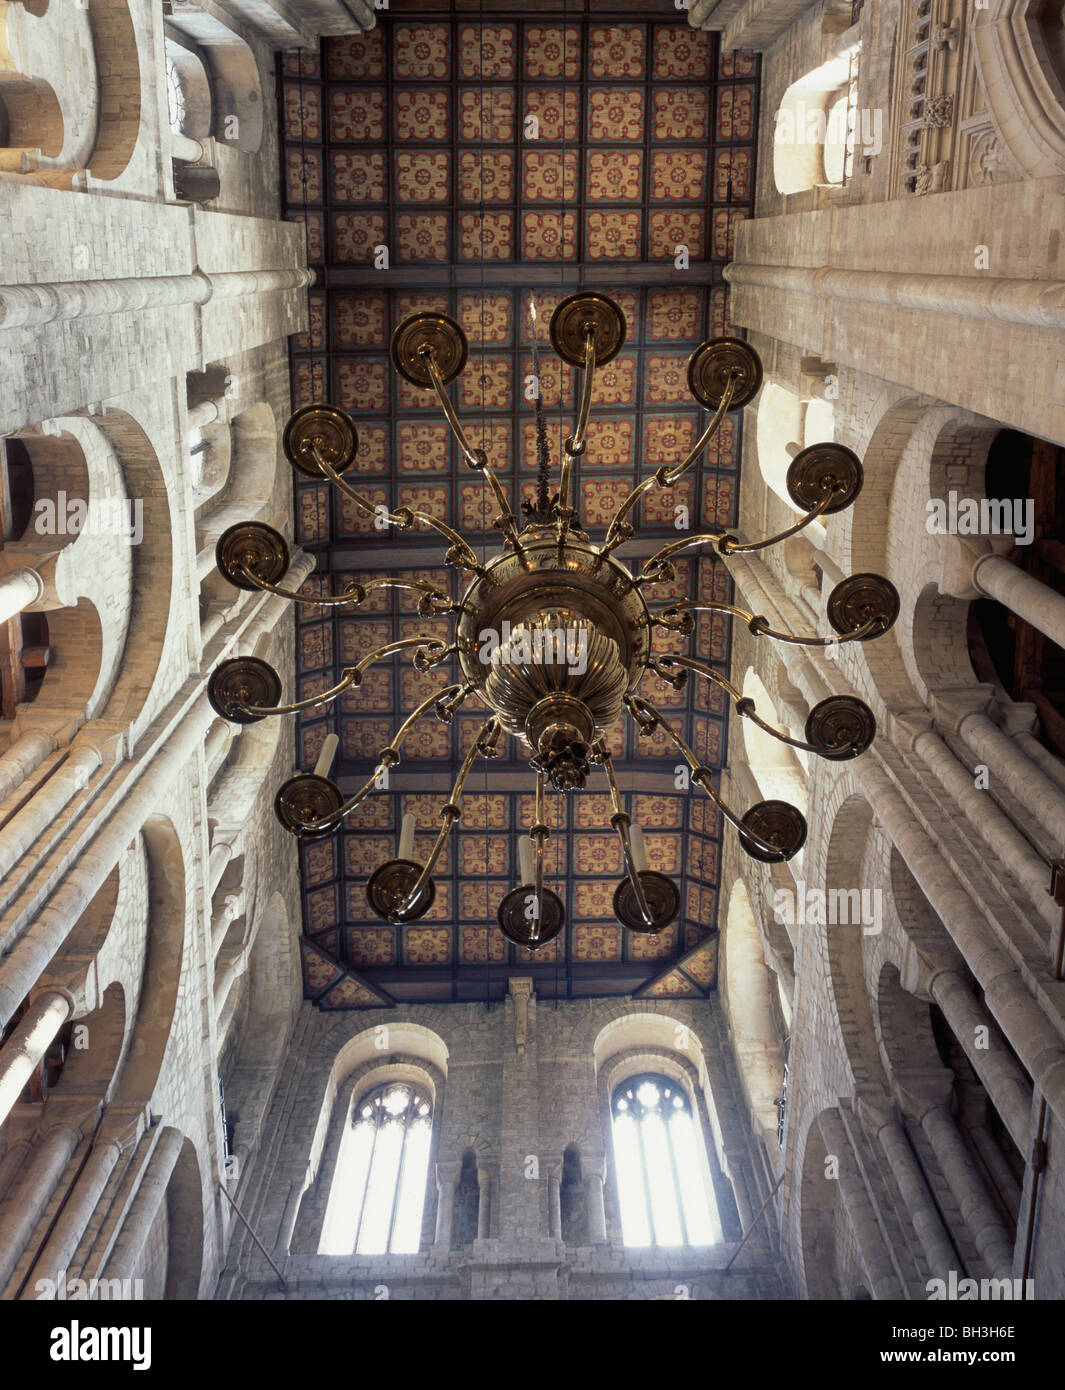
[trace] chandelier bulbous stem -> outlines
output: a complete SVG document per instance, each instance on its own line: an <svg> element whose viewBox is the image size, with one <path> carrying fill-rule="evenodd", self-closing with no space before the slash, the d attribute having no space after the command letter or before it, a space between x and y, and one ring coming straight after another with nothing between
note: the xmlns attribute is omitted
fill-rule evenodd
<svg viewBox="0 0 1065 1390"><path fill-rule="evenodd" d="M684 739L654 706L639 696L627 696L623 701L642 733L650 733L656 726L661 727L681 753L691 769L692 780L699 783L728 822L741 832L742 838L775 862L788 858L789 854L782 852L781 846L765 839L733 812L712 784L712 769L702 764ZM797 808L787 806L788 811L803 825L805 839L805 824Z"/></svg>
<svg viewBox="0 0 1065 1390"><path fill-rule="evenodd" d="M596 753L606 773L613 810L611 824L618 836L621 845L626 874L632 889L638 914L648 929L654 926L654 916L648 904L634 855L630 832L631 818L623 808L611 757L601 739L596 745Z"/></svg>

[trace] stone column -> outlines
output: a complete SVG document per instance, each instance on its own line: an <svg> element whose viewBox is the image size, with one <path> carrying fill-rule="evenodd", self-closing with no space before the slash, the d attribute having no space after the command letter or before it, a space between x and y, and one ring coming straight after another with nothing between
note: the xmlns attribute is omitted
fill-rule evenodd
<svg viewBox="0 0 1065 1390"><path fill-rule="evenodd" d="M15 792L25 781L56 748L56 740L47 733L32 729L20 734L0 759L0 803Z"/></svg>
<svg viewBox="0 0 1065 1390"><path fill-rule="evenodd" d="M132 1278L155 1220L166 1195L166 1190L184 1142L183 1136L179 1130L168 1126L161 1135L147 1162L145 1171L103 1272L103 1277L110 1279Z"/></svg>
<svg viewBox="0 0 1065 1390"><path fill-rule="evenodd" d="M60 1274L67 1269L124 1147L117 1138L99 1136L70 1194L62 1207L46 1245L34 1264L20 1298L33 1301L36 1297L34 1286L35 1281L46 1278L58 1283Z"/></svg>
<svg viewBox="0 0 1065 1390"><path fill-rule="evenodd" d="M49 1202L64 1171L82 1137L82 1130L77 1124L61 1123L48 1130L34 1150L31 1160L20 1181L16 1182L0 1210L0 1292L6 1285Z"/></svg>
<svg viewBox="0 0 1065 1390"><path fill-rule="evenodd" d="M222 958L217 964L213 995L216 1018L221 1015L231 990L237 978L245 972L247 962L245 949L241 948Z"/></svg>
<svg viewBox="0 0 1065 1390"><path fill-rule="evenodd" d="M172 158L196 165L206 158L206 151L203 142L172 130L169 135Z"/></svg>
<svg viewBox="0 0 1065 1390"><path fill-rule="evenodd" d="M212 956L217 956L231 925L244 911L244 893L227 894L222 906L213 914L211 925Z"/></svg>
<svg viewBox="0 0 1065 1390"><path fill-rule="evenodd" d="M957 1129L950 1107L954 1077L951 1071L941 1068L917 1071L910 1068L900 1068L895 1071L898 1089L908 1115L921 1126L930 1143L943 1176L957 1199L962 1217L992 1277L1009 1277L1012 1267L1013 1243L1002 1225L988 1192Z"/></svg>
<svg viewBox="0 0 1065 1390"><path fill-rule="evenodd" d="M548 1236L561 1240L561 1194L562 1158L553 1156L545 1160L545 1168L548 1185Z"/></svg>
<svg viewBox="0 0 1065 1390"><path fill-rule="evenodd" d="M863 1107L863 1121L879 1141L887 1159L928 1262L930 1276L946 1279L951 1269L959 1270L960 1259L935 1205L923 1172L910 1146L910 1142L902 1125L891 1114L867 1105Z"/></svg>
<svg viewBox="0 0 1065 1390"><path fill-rule="evenodd" d="M915 751L987 844L989 849L999 857L1026 892L1037 913L1046 921L1048 929L1053 929L1060 920L1060 911L1048 894L1049 875L1045 863L1014 824L985 791L977 789L970 771L965 767L930 724L917 732L911 743ZM905 721L896 719L900 725Z"/></svg>
<svg viewBox="0 0 1065 1390"><path fill-rule="evenodd" d="M201 401L195 406L188 410L187 421L189 430L200 429L217 422L223 417L224 405L222 398L209 398Z"/></svg>
<svg viewBox="0 0 1065 1390"><path fill-rule="evenodd" d="M0 576L0 623L5 623L25 609L42 598L45 590L44 582L36 570L30 567L22 567Z"/></svg>
<svg viewBox="0 0 1065 1390"><path fill-rule="evenodd" d="M492 1179L491 1170L486 1166L477 1164L478 1188L477 1240L489 1239L490 1229Z"/></svg>
<svg viewBox="0 0 1065 1390"><path fill-rule="evenodd" d="M1022 747L983 712L977 711L964 716L958 727L958 732L994 776L1000 779L1059 844L1065 849L1065 790L1037 765Z"/></svg>
<svg viewBox="0 0 1065 1390"><path fill-rule="evenodd" d="M279 1228L275 1250L284 1256L289 1254L291 1244L303 1197L310 1180L309 1174L304 1174L302 1178L295 1180L291 1185L289 1195Z"/></svg>
<svg viewBox="0 0 1065 1390"><path fill-rule="evenodd" d="M605 1243L607 1239L604 1196L604 1185L606 1173L606 1158L605 1156L586 1160L582 1159L582 1163L587 1214L589 1243L594 1244Z"/></svg>
<svg viewBox="0 0 1065 1390"><path fill-rule="evenodd" d="M61 1027L72 1012L72 1000L67 993L48 989L34 1000L10 1037L0 1050L0 1124L6 1118L33 1072Z"/></svg>
<svg viewBox="0 0 1065 1390"><path fill-rule="evenodd" d="M10 1185L21 1171L31 1147L28 1139L22 1139L9 1144L0 1163L0 1203L6 1195Z"/></svg>
<svg viewBox="0 0 1065 1390"><path fill-rule="evenodd" d="M91 778L103 763L106 749L96 745L89 732L83 730L55 772L33 795L26 805L12 817L0 832L0 882L4 879L24 855L39 844L47 830L78 792L85 790Z"/></svg>
<svg viewBox="0 0 1065 1390"><path fill-rule="evenodd" d="M82 852L80 857L0 966L0 1027L8 1020L50 962L149 815L158 809L161 798L186 763L200 747L206 729L216 716L204 693L193 705L155 757L140 772L129 792L111 817Z"/></svg>
<svg viewBox="0 0 1065 1390"><path fill-rule="evenodd" d="M941 969L932 975L926 990L942 1012L1020 1152L1027 1155L1032 1101L1032 1088L1009 1049L1004 1045L971 991L966 975L956 969ZM986 1038L987 1047L977 1046Z"/></svg>
<svg viewBox="0 0 1065 1390"><path fill-rule="evenodd" d="M858 1245L860 1256L874 1296L878 1299L900 1299L905 1297L905 1292L892 1262L890 1250L885 1240L856 1163L853 1146L837 1109L819 1114L817 1122L828 1153L837 1156L839 1189Z"/></svg>
<svg viewBox="0 0 1065 1390"><path fill-rule="evenodd" d="M51 322L188 304L204 305L210 300L304 288L314 282L314 272L306 269L220 272L212 275L197 270L185 275L119 278L111 280L82 281L0 286L0 329L39 326Z"/></svg>
<svg viewBox="0 0 1065 1390"><path fill-rule="evenodd" d="M434 1246L437 1250L445 1252L450 1249L455 1198L461 1170L461 1164L454 1162L436 1164L436 1177L438 1197Z"/></svg>
<svg viewBox="0 0 1065 1390"><path fill-rule="evenodd" d="M1043 633L1059 646L1065 647L1065 596L1060 595L1041 582L1026 573L1006 558L993 552L987 552L977 558L972 571L972 583L981 594L997 600L1026 622Z"/></svg>

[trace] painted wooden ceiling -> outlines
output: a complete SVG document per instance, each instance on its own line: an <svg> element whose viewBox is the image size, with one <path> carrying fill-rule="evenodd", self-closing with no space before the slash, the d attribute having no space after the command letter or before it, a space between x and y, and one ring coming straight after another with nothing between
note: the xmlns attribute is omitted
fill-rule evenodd
<svg viewBox="0 0 1065 1390"><path fill-rule="evenodd" d="M318 283L311 293L311 328L292 342L295 404L328 399L354 413L360 428L357 482L373 502L422 507L452 524L486 557L500 545L486 486L462 464L432 395L406 386L389 366L390 331L410 313L439 308L460 321L470 338L470 363L451 392L474 443L483 445L514 503L535 491L531 294L541 334L540 379L555 467L576 406L577 373L561 365L546 342L546 325L557 300L583 286L603 289L625 309L629 336L615 360L597 374L588 450L575 469L582 524L597 538L637 479L684 456L706 417L687 392L686 361L701 340L730 330L723 277L736 221L751 211L758 60L718 56L717 36L693 31L672 9L558 14L438 10L407 13L395 2L370 34L327 40L318 55L285 55L279 64L286 216L304 222ZM500 997L509 974L533 974L540 995L702 997L715 987L717 888L721 825L705 795L677 788L675 750L621 722L607 737L630 811L644 828L650 866L675 877L682 890L682 918L655 938L625 932L610 907L622 866L601 772L580 792L549 797L551 885L567 904L566 932L535 954L508 944L495 925L496 904L517 881L517 836L532 824L533 775L514 739L471 773L460 823L436 875L437 897L428 917L400 927L377 922L366 901L365 882L377 864L395 856L399 819L410 810L418 819L417 851L428 853L454 773L484 716L470 701L452 725L423 721L388 786L362 805L334 838L301 845L305 993L325 1009ZM295 485L295 538L319 560L309 590L330 593L368 573L418 574L457 594L460 581L427 535L384 533L333 490L302 478ZM297 764L309 770L328 731L341 738L333 776L348 793L367 778L396 727L427 694L455 678L448 667L423 676L401 657L371 668L360 690L298 722ZM358 611L302 607L296 628L299 699L336 684L341 668L384 642L416 633L450 634L450 620L422 620L404 594L378 590ZM741 423L731 416L704 460L671 494L650 494L637 514L638 534L619 555L633 563L690 527L736 525ZM721 699L700 680L679 693L647 677L640 690L666 711L707 765L723 765L727 722ZM706 557L679 563L676 583L656 588L655 597L729 597L725 569ZM727 668L728 624L701 613L694 639L655 639L658 650L687 650Z"/></svg>

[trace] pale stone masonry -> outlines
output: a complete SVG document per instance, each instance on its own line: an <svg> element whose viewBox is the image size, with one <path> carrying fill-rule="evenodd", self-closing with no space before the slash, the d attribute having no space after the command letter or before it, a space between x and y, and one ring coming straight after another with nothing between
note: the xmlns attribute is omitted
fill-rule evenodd
<svg viewBox="0 0 1065 1390"><path fill-rule="evenodd" d="M878 741L856 762L793 762L810 834L800 861L771 867L747 858L726 835L718 896L721 980L711 1001L543 1000L517 972L504 1002L323 1013L301 999L297 855L272 813L275 789L294 767L291 727L225 725L206 703L207 675L225 655L263 655L293 689L293 617L286 602L222 584L212 550L225 524L254 515L292 535L290 472L277 443L291 406L286 339L307 326L304 229L280 220L278 142L273 97L275 53L393 19L364 0L90 0L0 4L0 448L15 471L28 459L35 505L91 493L138 507L141 536L23 532L0 545L0 616L45 614L51 657L38 693L0 723L0 1291L11 1302L60 1277L141 1279L148 1299L927 1299L931 1280L1031 1278L1037 1299L1065 1298L1058 1229L1065 1211L1065 1013L1061 907L1050 897L1050 863L1065 853L1065 763L1039 734L1036 704L1014 699L976 649L982 599L1056 641L1065 637L1061 600L1001 536L938 535L927 526L929 500L984 495L987 460L1004 428L1065 448L1065 127L1059 45L1032 41L1019 0L865 0L691 0L690 23L722 31L724 47L763 54L756 216L737 229L730 318L763 357L766 387L746 415L739 529L753 540L795 524L771 441L790 409L798 447L830 437L862 458L866 482L856 505L776 548L729 560L740 604L782 630L824 635L824 599L842 575L875 570L899 589L902 615L890 635L867 646L778 646L735 624L732 681L756 675L771 705L759 713L800 739L808 711L830 693L859 695L876 714ZM708 1156L724 1239L710 1248L631 1249L623 1246L609 1104L615 1086L642 1071L662 1071L688 1094ZM319 1253L351 1100L389 1078L416 1081L433 1099L430 1171L418 1254L365 1257ZM163 55L220 35L264 106L257 150L217 132L171 137ZM845 182L830 184L822 153L785 148L775 114L802 89L854 107L858 131L883 128L880 149L855 144ZM767 794L734 719L726 799L747 806ZM58 1032L74 1025L57 1084L26 1093ZM284 1286L221 1194L223 1184L283 1274ZM850 76L826 94L810 77L842 59ZM290 585L306 578L313 559L294 548ZM836 904L827 922L808 909L811 891Z"/></svg>

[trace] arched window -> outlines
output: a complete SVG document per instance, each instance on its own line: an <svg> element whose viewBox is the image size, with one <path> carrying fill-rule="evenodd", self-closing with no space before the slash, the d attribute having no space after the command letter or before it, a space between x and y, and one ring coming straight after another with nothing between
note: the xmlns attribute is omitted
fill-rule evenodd
<svg viewBox="0 0 1065 1390"><path fill-rule="evenodd" d="M721 1229L701 1136L686 1092L677 1082L658 1074L643 1074L628 1079L614 1090L611 1107L614 1149L624 1242L628 1246L708 1245L721 1241Z"/></svg>
<svg viewBox="0 0 1065 1390"><path fill-rule="evenodd" d="M432 1107L428 1089L413 1083L391 1081L370 1091L352 1108L351 1121L341 1145L320 1253L349 1254L413 1253L418 1250L426 1185L432 1122Z"/></svg>
<svg viewBox="0 0 1065 1390"><path fill-rule="evenodd" d="M187 103L185 86L175 58L168 53L166 60L166 82L169 122L171 130L177 133L184 133L187 117Z"/></svg>

